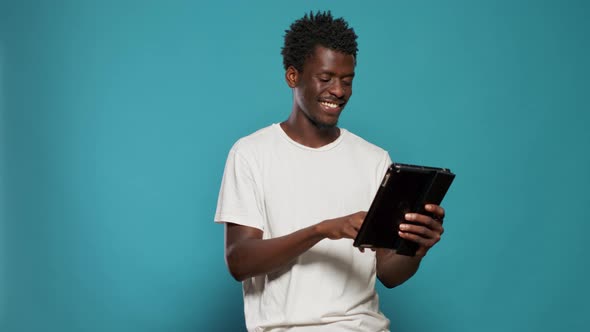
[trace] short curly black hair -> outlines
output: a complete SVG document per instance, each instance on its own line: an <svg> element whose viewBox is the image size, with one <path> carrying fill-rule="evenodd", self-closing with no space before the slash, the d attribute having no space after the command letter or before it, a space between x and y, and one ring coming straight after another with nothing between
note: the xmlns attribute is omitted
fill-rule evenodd
<svg viewBox="0 0 590 332"><path fill-rule="evenodd" d="M356 61L358 49L356 40L357 36L354 31L343 18L334 19L330 11L324 12L317 12L315 15L311 12L300 19L291 24L290 29L285 31L284 44L281 53L283 56L283 63L285 70L290 66L292 66L299 71L303 71L303 66L306 59L312 55L318 45L337 51L354 56Z"/></svg>

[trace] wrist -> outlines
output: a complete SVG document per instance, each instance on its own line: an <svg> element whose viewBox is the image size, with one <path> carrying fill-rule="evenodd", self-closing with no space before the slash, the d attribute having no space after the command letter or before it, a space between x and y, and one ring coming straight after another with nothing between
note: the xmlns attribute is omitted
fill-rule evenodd
<svg viewBox="0 0 590 332"><path fill-rule="evenodd" d="M315 238L317 238L320 240L327 238L327 235L325 227L325 221L323 221L321 222L316 224L311 227L312 232L312 236Z"/></svg>

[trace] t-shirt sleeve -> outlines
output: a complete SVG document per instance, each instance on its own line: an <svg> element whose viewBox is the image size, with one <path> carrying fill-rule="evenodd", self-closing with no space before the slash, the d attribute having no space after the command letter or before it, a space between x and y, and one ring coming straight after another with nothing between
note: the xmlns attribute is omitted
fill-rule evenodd
<svg viewBox="0 0 590 332"><path fill-rule="evenodd" d="M387 151L384 151L381 160L378 165L376 173L376 182L380 185L383 178L389 167L392 163L392 161Z"/></svg>
<svg viewBox="0 0 590 332"><path fill-rule="evenodd" d="M262 200L260 192L257 188L255 178L255 171L247 161L234 147L230 151L226 163L217 205L214 222L221 223L228 222L256 228L264 231L262 207Z"/></svg>

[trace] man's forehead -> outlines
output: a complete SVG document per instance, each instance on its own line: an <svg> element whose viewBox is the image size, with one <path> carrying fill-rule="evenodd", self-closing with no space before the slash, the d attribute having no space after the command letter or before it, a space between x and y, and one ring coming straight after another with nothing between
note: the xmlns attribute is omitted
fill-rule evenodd
<svg viewBox="0 0 590 332"><path fill-rule="evenodd" d="M305 59L304 67L307 65L313 65L322 67L329 67L331 68L337 65L337 67L346 67L350 64L346 62L350 62L353 67L353 71L356 64L356 60L354 55L345 53L337 50L320 45L316 45L313 52Z"/></svg>

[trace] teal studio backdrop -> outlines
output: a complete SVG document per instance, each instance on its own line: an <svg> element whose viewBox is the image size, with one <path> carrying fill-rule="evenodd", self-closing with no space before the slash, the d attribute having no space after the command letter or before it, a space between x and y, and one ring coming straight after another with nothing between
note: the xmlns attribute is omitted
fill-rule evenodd
<svg viewBox="0 0 590 332"><path fill-rule="evenodd" d="M590 195L590 111L590 1L297 1L27 1L5 0L0 4L1 210L0 332L49 331L244 331L241 287L227 272L223 257L223 227L212 222L226 155L236 139L284 118L290 113L291 93L284 82L280 49L285 28L309 10L328 9L347 19L359 35L359 52L354 94L340 125L387 149L395 161L450 167L458 176L443 204L448 213L444 238L426 258L417 276L392 291L379 286L382 310L392 321L392 331L587 331L590 321L588 248Z"/></svg>

